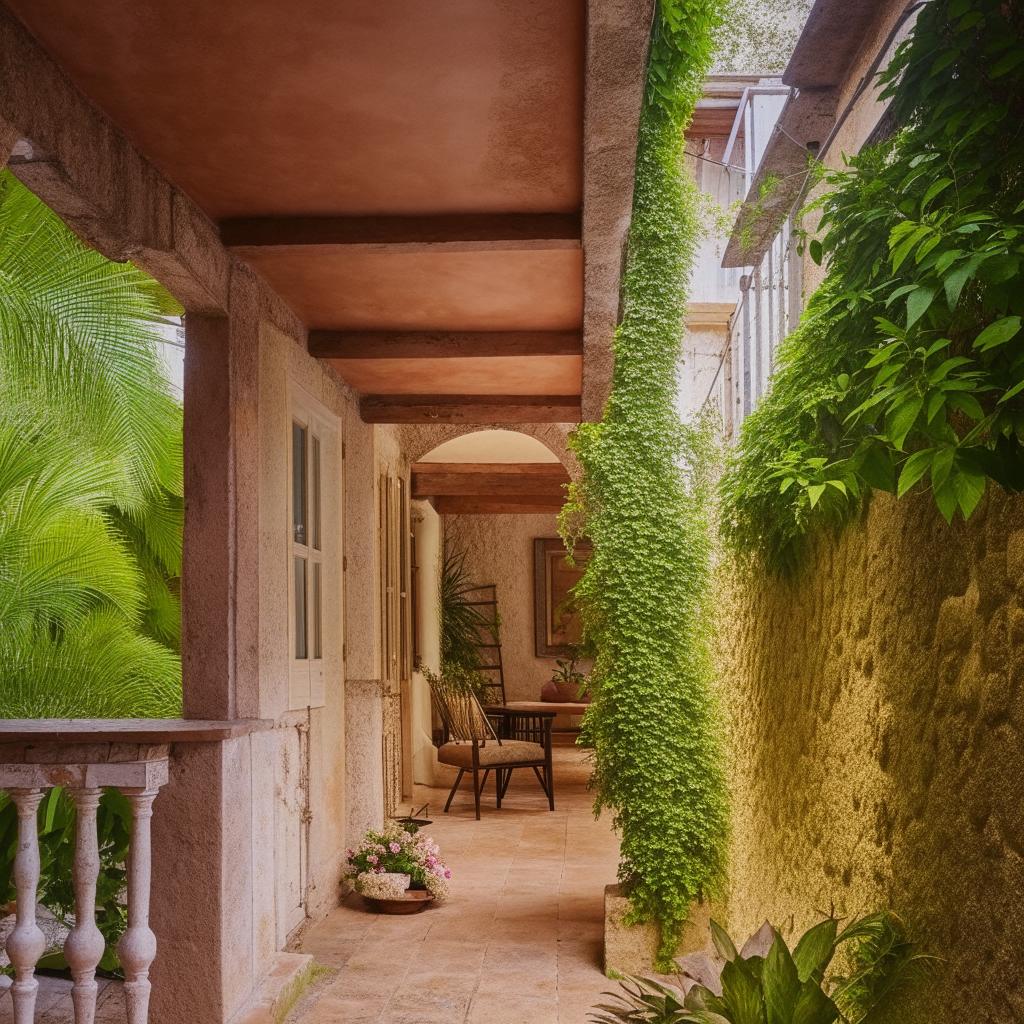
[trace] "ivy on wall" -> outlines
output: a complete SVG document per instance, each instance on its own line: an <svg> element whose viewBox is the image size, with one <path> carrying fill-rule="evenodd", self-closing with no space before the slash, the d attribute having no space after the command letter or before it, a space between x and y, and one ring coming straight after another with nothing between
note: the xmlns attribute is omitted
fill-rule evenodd
<svg viewBox="0 0 1024 1024"><path fill-rule="evenodd" d="M597 651L591 680L593 701L583 726L595 752L596 807L610 809L621 838L620 878L629 889L634 922L655 921L661 926L660 967L670 963L692 900L711 894L722 873L726 833L725 785L703 614L709 575L708 486L699 466L710 441L707 429L683 430L674 407L688 277L698 241L700 218L696 186L682 170L683 135L710 67L717 16L716 0L659 0L653 26L645 97L640 120L634 197L623 291L623 319L615 335L612 389L601 423L581 425L571 442L583 469L581 482L573 487L561 521L568 544L585 531L594 549L576 593L582 608L586 635Z"/></svg>
<svg viewBox="0 0 1024 1024"><path fill-rule="evenodd" d="M810 256L828 270L800 325L781 347L771 390L743 425L740 444L722 482L723 534L736 550L760 555L777 572L797 566L809 534L825 526L840 527L859 512L871 491L929 491L945 519L971 516L992 480L1011 492L1024 489L1024 136L1024 4L1019 0L931 0L882 77L897 133L849 160L845 169L828 174L818 237L810 242Z"/></svg>

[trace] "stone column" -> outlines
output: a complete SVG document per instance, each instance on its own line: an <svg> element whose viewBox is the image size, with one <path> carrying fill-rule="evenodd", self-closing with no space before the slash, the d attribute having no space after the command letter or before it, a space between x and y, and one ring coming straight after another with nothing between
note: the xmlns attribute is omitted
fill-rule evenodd
<svg viewBox="0 0 1024 1024"><path fill-rule="evenodd" d="M379 829L383 823L384 792L383 785L383 685L379 680L348 680L345 685L345 724L346 806L346 844L354 848L368 829Z"/></svg>
<svg viewBox="0 0 1024 1024"><path fill-rule="evenodd" d="M182 636L184 717L191 718L226 719L235 717L234 666L233 650L234 632L232 577L234 565L232 527L233 520L230 427L231 402L228 318L190 314L185 317L186 345L184 376L184 474L185 502L182 585Z"/></svg>

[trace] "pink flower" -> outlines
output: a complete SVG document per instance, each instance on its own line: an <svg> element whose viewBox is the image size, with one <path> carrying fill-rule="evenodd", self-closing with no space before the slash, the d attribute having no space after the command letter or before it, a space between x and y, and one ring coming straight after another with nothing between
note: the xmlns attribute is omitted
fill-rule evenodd
<svg viewBox="0 0 1024 1024"><path fill-rule="evenodd" d="M391 853L396 854L400 852L401 848L400 844L396 842L392 841L389 845L389 849Z"/></svg>
<svg viewBox="0 0 1024 1024"><path fill-rule="evenodd" d="M449 869L445 869L444 874L445 879L449 879L453 876L452 875L451 871Z"/></svg>
<svg viewBox="0 0 1024 1024"><path fill-rule="evenodd" d="M378 857L374 854L370 854L367 858L368 862L375 865L378 863Z"/></svg>

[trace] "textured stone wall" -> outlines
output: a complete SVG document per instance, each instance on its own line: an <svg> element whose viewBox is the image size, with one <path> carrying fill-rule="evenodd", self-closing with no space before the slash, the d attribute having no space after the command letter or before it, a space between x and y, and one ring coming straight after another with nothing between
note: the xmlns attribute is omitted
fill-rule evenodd
<svg viewBox="0 0 1024 1024"><path fill-rule="evenodd" d="M555 658L539 658L535 656L533 542L537 537L558 537L556 515L503 514L499 515L448 515L444 517L445 542L466 553L466 566L474 581L479 584L496 583L501 622L502 652L507 699L512 700L539 700L541 687L550 679L555 666Z"/></svg>
<svg viewBox="0 0 1024 1024"><path fill-rule="evenodd" d="M735 577L724 585L718 654L730 721L734 807L729 916L733 932L748 933L764 920L803 927L832 905L849 914L890 907L902 916L924 949L945 959L931 982L918 985L894 1019L903 1024L943 1021L1010 1022L1024 1019L1024 713L1024 499L993 495L971 523L947 527L926 499L875 499L864 524L820 545L808 572L792 583Z"/></svg>

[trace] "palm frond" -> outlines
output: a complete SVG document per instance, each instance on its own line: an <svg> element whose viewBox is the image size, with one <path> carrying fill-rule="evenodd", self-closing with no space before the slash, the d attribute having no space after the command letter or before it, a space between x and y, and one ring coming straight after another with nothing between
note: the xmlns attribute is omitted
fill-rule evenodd
<svg viewBox="0 0 1024 1024"><path fill-rule="evenodd" d="M140 634L135 627L114 609L96 610L69 628L57 633L42 627L36 629L29 644L6 633L0 634L0 716L9 718L32 717L78 718L169 717L181 714L180 661L176 654L160 643Z"/></svg>

